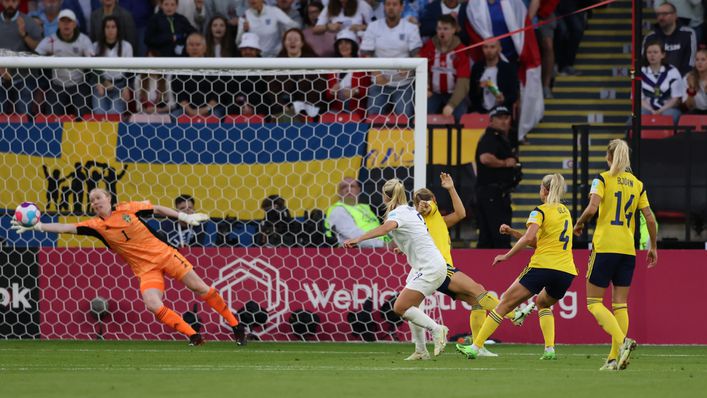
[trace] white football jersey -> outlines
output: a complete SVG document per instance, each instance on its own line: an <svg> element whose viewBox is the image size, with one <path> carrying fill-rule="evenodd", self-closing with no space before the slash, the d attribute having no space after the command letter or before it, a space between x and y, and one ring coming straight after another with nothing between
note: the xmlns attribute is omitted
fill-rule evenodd
<svg viewBox="0 0 707 398"><path fill-rule="evenodd" d="M401 205L389 213L386 221L391 220L397 222L398 227L390 232L390 234L400 250L405 253L413 270L422 271L435 271L441 269L446 270L446 262L434 242L421 215L413 207L406 205Z"/></svg>

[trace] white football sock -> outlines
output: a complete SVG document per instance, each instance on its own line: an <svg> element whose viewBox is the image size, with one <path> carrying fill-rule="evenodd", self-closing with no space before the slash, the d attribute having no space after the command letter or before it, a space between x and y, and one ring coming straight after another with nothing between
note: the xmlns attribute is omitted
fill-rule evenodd
<svg viewBox="0 0 707 398"><path fill-rule="evenodd" d="M425 329L416 325L412 322L408 320L408 324L411 331L413 341L415 345L415 351L421 353L427 351Z"/></svg>
<svg viewBox="0 0 707 398"><path fill-rule="evenodd" d="M403 315L403 318L413 323L418 326L430 331L433 332L437 331L441 326L437 323L420 309L413 306L408 309Z"/></svg>

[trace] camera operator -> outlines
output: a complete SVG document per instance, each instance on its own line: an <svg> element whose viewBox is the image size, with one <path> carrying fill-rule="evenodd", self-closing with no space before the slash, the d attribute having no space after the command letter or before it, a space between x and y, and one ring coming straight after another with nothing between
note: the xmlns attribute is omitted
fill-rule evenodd
<svg viewBox="0 0 707 398"><path fill-rule="evenodd" d="M262 201L261 208L265 213L265 218L260 222L259 231L255 237L255 245L260 246L274 247L283 246L292 247L298 245L297 236L301 231L301 223L294 220L286 206L285 200L278 195L270 195Z"/></svg>

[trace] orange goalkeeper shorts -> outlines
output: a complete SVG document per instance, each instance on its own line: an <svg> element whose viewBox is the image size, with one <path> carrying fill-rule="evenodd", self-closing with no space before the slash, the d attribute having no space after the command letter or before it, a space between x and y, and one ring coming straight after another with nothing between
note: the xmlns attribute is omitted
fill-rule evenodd
<svg viewBox="0 0 707 398"><path fill-rule="evenodd" d="M140 291L143 292L148 289L159 289L160 291L164 291L164 273L176 280L181 281L188 272L192 270L193 266L188 260L175 250L169 261L162 265L155 267L139 276L140 284Z"/></svg>

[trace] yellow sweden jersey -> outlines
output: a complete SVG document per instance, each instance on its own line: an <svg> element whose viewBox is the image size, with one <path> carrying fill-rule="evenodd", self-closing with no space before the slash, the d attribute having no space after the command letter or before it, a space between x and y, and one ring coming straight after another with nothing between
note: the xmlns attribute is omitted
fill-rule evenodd
<svg viewBox="0 0 707 398"><path fill-rule="evenodd" d="M602 173L593 181L590 193L598 195L601 199L598 218L593 238L593 250L598 253L613 253L635 255L634 234L637 215L638 210L649 207L649 202L642 182L629 172L623 172L614 177L608 171Z"/></svg>
<svg viewBox="0 0 707 398"><path fill-rule="evenodd" d="M436 246L439 250L448 264L453 265L451 254L451 241L448 229L444 220L437 206L434 202L430 202L431 210L429 214L423 218L427 226L429 232Z"/></svg>
<svg viewBox="0 0 707 398"><path fill-rule="evenodd" d="M573 275L578 275L572 256L572 237L573 225L569 210L562 204L544 204L535 208L530 214L526 224L536 224L540 226L537 236L537 243L535 251L530 261L529 268L536 268L551 269L569 273Z"/></svg>

